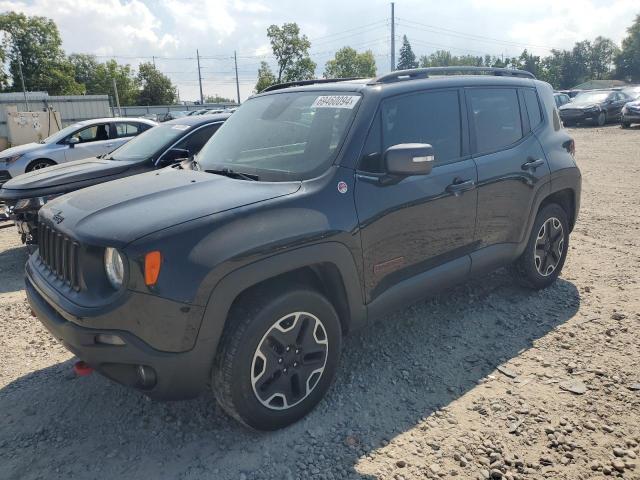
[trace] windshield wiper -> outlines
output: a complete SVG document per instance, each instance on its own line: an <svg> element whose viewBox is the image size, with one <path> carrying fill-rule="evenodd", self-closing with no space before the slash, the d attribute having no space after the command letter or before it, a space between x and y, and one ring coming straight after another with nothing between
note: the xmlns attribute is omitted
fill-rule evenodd
<svg viewBox="0 0 640 480"><path fill-rule="evenodd" d="M255 181L259 180L259 176L252 174L247 174L235 171L228 168L224 168L219 170L205 170L205 172L220 175L226 176L231 178Z"/></svg>

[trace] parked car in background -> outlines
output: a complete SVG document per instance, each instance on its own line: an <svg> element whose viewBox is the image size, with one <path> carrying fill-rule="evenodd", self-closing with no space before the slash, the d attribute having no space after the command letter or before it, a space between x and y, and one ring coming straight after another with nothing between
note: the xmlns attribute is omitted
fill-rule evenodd
<svg viewBox="0 0 640 480"><path fill-rule="evenodd" d="M622 91L614 90L593 90L591 91L584 91L579 94L569 103L564 105L559 108L560 116L565 126L569 126L581 123L589 123L602 126L611 121L619 121L621 117L621 111L624 105L632 99Z"/></svg>
<svg viewBox="0 0 640 480"><path fill-rule="evenodd" d="M38 143L31 143L10 148L0 152L0 185L18 175L62 163L102 155L114 150L134 137L158 123L140 118L101 118L79 122L62 129Z"/></svg>
<svg viewBox="0 0 640 480"><path fill-rule="evenodd" d="M199 110L190 111L188 114L188 116L201 115L205 114L208 110L209 109L197 109Z"/></svg>
<svg viewBox="0 0 640 480"><path fill-rule="evenodd" d="M0 201L5 203L6 215L15 222L23 242L29 245L37 244L37 216L39 208L56 196L96 184L145 172L170 165L198 153L203 146L230 115L224 115L191 117L169 121L150 129L107 155L75 161L28 173L6 182L0 189Z"/></svg>
<svg viewBox="0 0 640 480"><path fill-rule="evenodd" d="M621 115L621 128L629 128L632 124L636 124L640 123L640 98L630 102L626 103L622 110Z"/></svg>
<svg viewBox="0 0 640 480"><path fill-rule="evenodd" d="M634 85L632 86L626 87L621 90L624 93L633 99L640 99L640 85Z"/></svg>
<svg viewBox="0 0 640 480"><path fill-rule="evenodd" d="M559 92L555 92L554 95L554 100L558 108L570 102L571 102L571 98L568 94Z"/></svg>
<svg viewBox="0 0 640 480"><path fill-rule="evenodd" d="M170 111L165 114L164 115L162 121L167 121L185 117L186 116L187 116L189 112L187 111Z"/></svg>
<svg viewBox="0 0 640 480"><path fill-rule="evenodd" d="M534 290L551 286L562 271L580 204L581 176L574 158L574 141L561 126L550 86L519 70L455 67L396 71L377 78L351 81L320 80L273 86L244 102L187 168L165 169L96 186L57 198L40 211L42 246L26 264L26 293L33 312L55 337L90 367L153 398L175 399L192 397L211 387L221 407L237 420L255 429L273 430L295 422L311 411L327 392L339 366L343 336L379 318L394 319L388 313L473 276L511 265L516 279ZM58 253L68 245L75 246L65 258ZM441 75L460 71L478 75Z"/></svg>

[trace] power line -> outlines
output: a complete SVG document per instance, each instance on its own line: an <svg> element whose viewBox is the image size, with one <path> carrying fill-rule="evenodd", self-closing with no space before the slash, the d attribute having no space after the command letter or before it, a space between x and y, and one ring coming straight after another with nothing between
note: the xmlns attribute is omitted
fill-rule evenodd
<svg viewBox="0 0 640 480"><path fill-rule="evenodd" d="M529 44L479 35L459 31L422 23L411 20L398 18L399 24L407 28L411 28L426 31L433 33L446 33L450 35L489 43L496 43L505 45L525 47L541 48L548 50L559 49L559 48L541 45Z"/></svg>

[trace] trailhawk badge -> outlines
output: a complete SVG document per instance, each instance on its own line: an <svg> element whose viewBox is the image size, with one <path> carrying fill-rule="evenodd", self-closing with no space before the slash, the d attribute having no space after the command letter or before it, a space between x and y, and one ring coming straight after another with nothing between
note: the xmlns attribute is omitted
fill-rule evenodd
<svg viewBox="0 0 640 480"><path fill-rule="evenodd" d="M340 181L339 183L338 181L337 188L338 192L342 194L346 193L348 190L348 186L345 181Z"/></svg>
<svg viewBox="0 0 640 480"><path fill-rule="evenodd" d="M58 212L52 217L56 224L60 224L64 219L64 218L61 211L59 212Z"/></svg>

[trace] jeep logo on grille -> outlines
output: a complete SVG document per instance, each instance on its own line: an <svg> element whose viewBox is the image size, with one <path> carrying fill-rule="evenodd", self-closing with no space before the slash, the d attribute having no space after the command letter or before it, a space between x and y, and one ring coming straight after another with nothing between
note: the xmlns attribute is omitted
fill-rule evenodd
<svg viewBox="0 0 640 480"><path fill-rule="evenodd" d="M61 211L59 212L58 212L53 216L53 220L54 220L56 224L60 224L64 219L64 218Z"/></svg>

